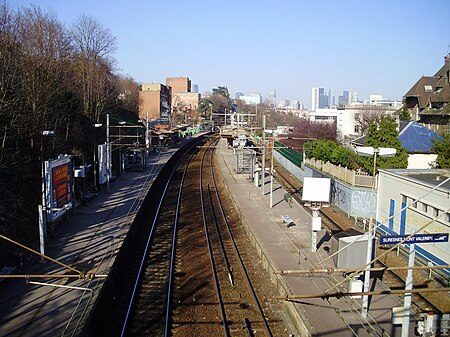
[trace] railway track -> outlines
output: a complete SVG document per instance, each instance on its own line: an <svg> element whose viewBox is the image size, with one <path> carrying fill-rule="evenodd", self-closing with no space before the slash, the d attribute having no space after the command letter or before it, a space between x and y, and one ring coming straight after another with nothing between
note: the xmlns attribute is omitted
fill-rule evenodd
<svg viewBox="0 0 450 337"><path fill-rule="evenodd" d="M220 191L221 187L215 172L214 150L208 146L219 140L215 138L198 144L179 160L165 185L161 200L155 202L155 210L150 212L146 223L137 227L144 228L134 234L132 244L126 251L115 278L111 280L114 286L107 294L109 298L96 317L94 327L87 335L136 336L272 336L272 328L279 333L285 331L282 322L267 309L267 302L263 305L259 302L256 288L246 269L243 257L234 237L234 232L239 230L235 224L230 225L227 220L228 207L224 207Z"/></svg>
<svg viewBox="0 0 450 337"><path fill-rule="evenodd" d="M199 173L200 180L191 181L191 189L186 191L190 199L198 199L202 203L185 209L187 222L182 224L184 229L180 232L181 243L193 246L196 241L196 251L201 253L195 258L196 266L192 265L193 258L188 256L191 249L181 255L176 272L179 277L175 279L176 288L174 301L175 305L173 320L173 336L190 336L194 335L207 336L272 336L271 325L278 325L278 332L283 328L281 322L269 323L266 318L238 247L234 239L232 226L227 222L227 217L219 191L220 187L216 177L213 146L219 139L211 140L211 148L205 147L201 149L198 155L198 163L191 167Z"/></svg>
<svg viewBox="0 0 450 337"><path fill-rule="evenodd" d="M213 150L205 150L202 165L201 188L203 196L203 203L205 231L209 232L210 253L215 265L214 269L217 275L217 288L222 300L224 312L223 321L225 322L224 331L228 335L235 335L242 331L246 331L248 335L258 335L272 336L272 333L244 264L232 233L230 224L228 223L218 190L218 184L216 179L215 168L213 164Z"/></svg>
<svg viewBox="0 0 450 337"><path fill-rule="evenodd" d="M121 330L121 336L168 336L170 324L171 297L177 228L181 194L187 168L193 154L191 151L182 158L169 179L164 192L156 214L144 253L142 257L125 318Z"/></svg>

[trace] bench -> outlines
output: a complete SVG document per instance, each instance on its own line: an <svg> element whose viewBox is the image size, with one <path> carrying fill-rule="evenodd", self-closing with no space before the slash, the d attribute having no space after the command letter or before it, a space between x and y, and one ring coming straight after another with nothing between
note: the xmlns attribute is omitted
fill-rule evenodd
<svg viewBox="0 0 450 337"><path fill-rule="evenodd" d="M294 221L287 215L281 215L281 216L283 223L286 223L288 228L295 225Z"/></svg>

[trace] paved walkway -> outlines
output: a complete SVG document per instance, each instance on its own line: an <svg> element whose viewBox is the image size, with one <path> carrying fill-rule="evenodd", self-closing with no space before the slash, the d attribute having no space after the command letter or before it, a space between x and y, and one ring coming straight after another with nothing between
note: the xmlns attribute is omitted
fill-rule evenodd
<svg viewBox="0 0 450 337"><path fill-rule="evenodd" d="M48 244L46 250L47 255L79 270L101 274L107 274L139 207L158 172L177 149L161 153L152 153L149 159L149 164L144 172L127 172L115 179L110 185L110 193L103 189L85 206L77 207L73 216L55 229L54 237ZM0 286L0 336L68 336L77 335L82 319L86 316L93 304L104 279L100 278L89 280L67 279L38 279L30 277L33 282L47 283L53 285L27 284L24 279L6 279ZM21 274L77 274L51 262L35 264L19 270ZM76 287L80 289L56 287L54 285Z"/></svg>
<svg viewBox="0 0 450 337"><path fill-rule="evenodd" d="M217 147L217 152L226 184L240 212L241 216L254 238L264 265L270 272L285 270L307 270L314 268L335 267L331 259L321 264L330 254L322 247L316 252L311 252L311 217L301 205L294 201L292 207L284 200L285 191L275 180L273 184L273 207L270 209L270 177L265 177L265 194L262 196L262 188L255 186L247 174L236 174L236 155L226 146L226 142L223 138ZM391 325L391 307L403 305L399 298L391 295L373 296L367 318L361 316L361 299L346 298L324 300L320 299L311 299L303 300L299 303L290 303L291 316L301 336L305 330L316 336L401 336L401 326ZM338 275L316 275L305 276L274 276L273 280L282 294L294 295L309 294L320 294L324 292L348 291L349 282L345 282L339 289L332 289L332 286L344 278ZM292 219L296 226L288 226L281 218L286 215ZM388 290L382 283L376 282L374 290ZM410 323L410 335L414 335L414 324Z"/></svg>

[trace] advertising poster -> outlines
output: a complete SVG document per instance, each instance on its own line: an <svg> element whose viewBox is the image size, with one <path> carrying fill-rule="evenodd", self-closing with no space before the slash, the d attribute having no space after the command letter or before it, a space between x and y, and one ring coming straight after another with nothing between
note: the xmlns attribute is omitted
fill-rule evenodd
<svg viewBox="0 0 450 337"><path fill-rule="evenodd" d="M70 163L65 163L67 164L60 165L56 167L52 168L52 181L53 179L52 188L52 193L53 197L52 199L53 203L52 208L60 208L71 201L70 184L71 184L70 173Z"/></svg>
<svg viewBox="0 0 450 337"><path fill-rule="evenodd" d="M45 162L45 181L44 190L46 205L47 221L51 223L55 221L73 207L73 177L71 157L67 155L61 155L58 159Z"/></svg>

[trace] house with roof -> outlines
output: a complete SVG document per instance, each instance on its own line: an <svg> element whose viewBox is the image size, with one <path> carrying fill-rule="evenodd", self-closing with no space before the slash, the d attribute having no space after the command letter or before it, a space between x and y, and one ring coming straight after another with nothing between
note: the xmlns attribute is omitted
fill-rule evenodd
<svg viewBox="0 0 450 337"><path fill-rule="evenodd" d="M412 115L412 119L427 127L433 131L439 133L450 134L450 53L444 57L445 63L437 72L434 76L422 76L411 88L404 96L404 103L410 110Z"/></svg>
<svg viewBox="0 0 450 337"><path fill-rule="evenodd" d="M437 157L433 150L434 145L433 143L433 139L442 140L441 136L435 132L414 121L399 121L399 134L398 138L403 146L406 150L408 155L408 169L428 169L433 167ZM354 146L364 146L366 135L355 139L350 143Z"/></svg>

